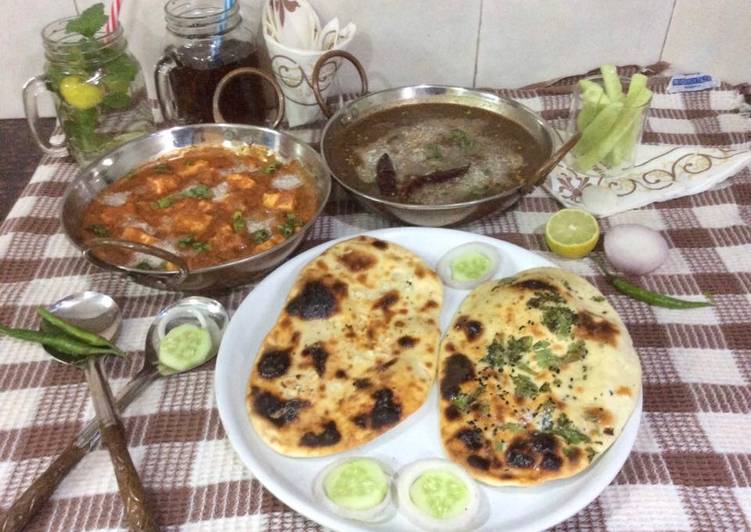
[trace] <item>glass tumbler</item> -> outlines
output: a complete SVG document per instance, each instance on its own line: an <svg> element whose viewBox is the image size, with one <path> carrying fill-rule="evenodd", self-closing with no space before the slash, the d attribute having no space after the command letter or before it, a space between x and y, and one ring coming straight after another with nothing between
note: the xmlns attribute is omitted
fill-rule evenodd
<svg viewBox="0 0 751 532"><path fill-rule="evenodd" d="M153 115L148 99L140 65L129 51L121 25L108 34L103 28L89 38L68 30L68 24L74 17L56 20L46 26L42 33L46 59L44 74L30 79L23 88L25 114L34 139L45 153L55 156L63 156L68 153L83 167L121 144L155 129ZM37 97L46 90L52 93L57 116L65 136L64 141L53 144L41 138L37 130L38 116Z"/></svg>
<svg viewBox="0 0 751 532"><path fill-rule="evenodd" d="M629 93L630 78L620 77L623 97L613 101L607 96L601 75L586 78L585 84L578 84L572 98L567 129L570 136L581 134L580 138L566 158L567 165L579 173L597 177L613 177L624 173L634 166L645 123L647 112L651 102L651 94L645 92L639 97L632 97Z"/></svg>

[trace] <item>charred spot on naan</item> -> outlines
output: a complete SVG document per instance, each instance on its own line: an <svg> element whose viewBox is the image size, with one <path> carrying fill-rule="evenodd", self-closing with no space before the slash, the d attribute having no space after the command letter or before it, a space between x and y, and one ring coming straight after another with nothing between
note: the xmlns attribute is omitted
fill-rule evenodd
<svg viewBox="0 0 751 532"><path fill-rule="evenodd" d="M513 283L512 282L512 286L519 287L529 290L536 291L542 291L554 293L558 293L558 288L546 281L538 279L527 279Z"/></svg>
<svg viewBox="0 0 751 532"><path fill-rule="evenodd" d="M463 331L468 341L472 342L481 336L484 330L483 324L479 321L470 319L467 315L462 315L457 318L454 325L454 329Z"/></svg>
<svg viewBox="0 0 751 532"><path fill-rule="evenodd" d="M327 319L339 312L340 302L347 295L348 289L346 283L327 277L306 282L301 291L289 301L285 308L286 312L290 315L305 320Z"/></svg>
<svg viewBox="0 0 751 532"><path fill-rule="evenodd" d="M476 428L466 428L457 432L455 436L458 440L462 442L467 449L471 451L476 451L483 448L485 445L485 439L483 436L483 431Z"/></svg>
<svg viewBox="0 0 751 532"><path fill-rule="evenodd" d="M373 303L372 308L374 310L379 309L383 311L384 315L388 315L392 314L391 308L399 301L400 296L398 290L390 290L382 295L382 296Z"/></svg>
<svg viewBox="0 0 751 532"><path fill-rule="evenodd" d="M351 250L346 253L337 257L338 261L343 264L352 272L360 272L372 268L377 262L377 258L370 254L356 250Z"/></svg>
<svg viewBox="0 0 751 532"><path fill-rule="evenodd" d="M268 391L254 387L251 389L252 405L253 411L273 424L277 427L282 427L294 421L297 417L300 410L310 407L311 403L307 400L295 399L285 400Z"/></svg>
<svg viewBox="0 0 751 532"><path fill-rule="evenodd" d="M319 377L323 376L325 372L326 364L329 354L324 345L319 342L305 347L302 352L302 355L311 359L315 370Z"/></svg>
<svg viewBox="0 0 751 532"><path fill-rule="evenodd" d="M411 348L415 346L419 341L419 339L408 335L405 335L398 338L397 342L400 347L405 348Z"/></svg>
<svg viewBox="0 0 751 532"><path fill-rule="evenodd" d="M388 243L384 241L376 239L372 239L371 244L374 248L375 247L380 250L384 250L388 248Z"/></svg>
<svg viewBox="0 0 751 532"><path fill-rule="evenodd" d="M465 382L473 380L475 376L474 365L470 359L465 355L461 353L454 353L445 360L443 376L440 385L441 394L443 398L449 400L453 399L460 390L460 385Z"/></svg>
<svg viewBox="0 0 751 532"><path fill-rule="evenodd" d="M290 349L284 350L268 350L263 353L258 363L258 367L259 375L265 379L274 379L286 374L291 364Z"/></svg>
<svg viewBox="0 0 751 532"><path fill-rule="evenodd" d="M528 434L514 438L506 451L505 456L506 462L509 467L516 468L527 469L535 467L551 471L556 471L561 468L563 461L560 455L560 448L558 440L552 434L543 432L537 432L532 434Z"/></svg>
<svg viewBox="0 0 751 532"><path fill-rule="evenodd" d="M317 432L308 431L300 438L299 445L305 447L323 447L335 445L341 440L342 436L337 427L336 423L333 421L328 421L323 427L321 431L316 433Z"/></svg>
<svg viewBox="0 0 751 532"><path fill-rule="evenodd" d="M615 347L617 344L620 333L616 325L604 318L599 318L587 311L578 312L578 318L575 326L574 333L576 337L597 342Z"/></svg>
<svg viewBox="0 0 751 532"><path fill-rule="evenodd" d="M369 411L357 415L353 418L353 422L359 427L364 428L370 428L378 431L396 424L402 419L402 406L396 399L394 392L388 388L381 388L371 394L373 401L372 405Z"/></svg>

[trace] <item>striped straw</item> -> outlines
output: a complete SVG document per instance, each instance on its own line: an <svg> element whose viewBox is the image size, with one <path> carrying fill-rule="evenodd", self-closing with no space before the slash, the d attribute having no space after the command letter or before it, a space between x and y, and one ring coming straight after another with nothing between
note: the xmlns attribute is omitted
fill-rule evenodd
<svg viewBox="0 0 751 532"><path fill-rule="evenodd" d="M119 15L121 8L121 4L122 0L112 0L110 11L110 15L107 22L106 28L106 32L110 33L114 32L117 28L119 24Z"/></svg>

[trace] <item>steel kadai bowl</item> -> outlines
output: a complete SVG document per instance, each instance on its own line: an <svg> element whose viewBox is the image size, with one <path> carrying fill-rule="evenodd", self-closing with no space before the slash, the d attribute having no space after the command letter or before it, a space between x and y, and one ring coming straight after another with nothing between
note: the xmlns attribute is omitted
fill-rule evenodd
<svg viewBox="0 0 751 532"><path fill-rule="evenodd" d="M286 259L302 241L306 233L320 214L330 194L331 182L329 174L320 156L307 144L290 135L263 127L221 124L207 124L172 128L132 140L84 168L65 192L61 212L61 222L65 234L91 263L108 270L122 272L138 283L156 288L189 292L203 292L223 289L247 283L274 268ZM84 242L82 238L82 218L87 207L100 191L113 182L151 161L185 148L220 146L227 148L241 148L251 144L265 146L283 159L300 161L314 178L318 204L314 216L295 234L283 242L262 253L209 267L190 270L180 257L164 249L137 243L103 238ZM95 249L109 246L119 247L158 257L177 265L178 271L147 271L105 262L94 253Z"/></svg>
<svg viewBox="0 0 751 532"><path fill-rule="evenodd" d="M322 133L321 150L325 162L333 177L367 209L412 225L440 227L465 223L497 211L506 210L539 182L562 156L562 148L554 153L557 137L552 129L541 117L525 106L510 99L485 92L458 87L419 85L385 90L366 95L345 105L329 119ZM495 115L505 123L509 121L525 130L537 145L540 159L517 186L497 194L458 203L431 205L400 202L375 195L366 191L363 183L356 178L338 174L331 169L339 167L337 158L344 157L343 153L335 148L333 140L356 129L358 122L373 115L409 105L422 103L450 104L485 110Z"/></svg>

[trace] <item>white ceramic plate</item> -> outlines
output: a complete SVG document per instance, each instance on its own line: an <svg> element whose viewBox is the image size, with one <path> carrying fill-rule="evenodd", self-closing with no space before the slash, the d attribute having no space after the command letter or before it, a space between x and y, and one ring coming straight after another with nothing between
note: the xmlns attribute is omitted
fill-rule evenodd
<svg viewBox="0 0 751 532"><path fill-rule="evenodd" d="M292 508L325 526L342 531L383 530L415 530L400 513L392 520L377 526L368 526L341 518L316 503L311 491L315 475L331 462L343 456L367 455L383 460L395 470L415 460L432 457L445 457L440 443L436 385L425 404L401 424L365 446L326 458L289 458L276 453L261 440L250 424L246 410L245 397L247 380L256 354L268 330L273 326L299 271L312 259L343 238L317 246L297 256L281 266L261 282L246 298L236 311L225 333L218 355L215 378L217 403L220 416L234 449L255 477L278 498ZM613 445L592 467L577 476L531 488L482 486L490 504L490 518L480 530L532 531L544 529L559 523L582 509L598 496L618 473L629 454L634 443L641 415L642 401L640 397L634 413ZM374 231L365 234L402 245L420 256L432 266L451 248L470 241L482 241L496 246L502 254L502 264L496 278L506 277L528 268L554 265L544 258L504 241L461 231L432 228L394 228ZM446 288L440 326L445 330L459 304L469 292Z"/></svg>

